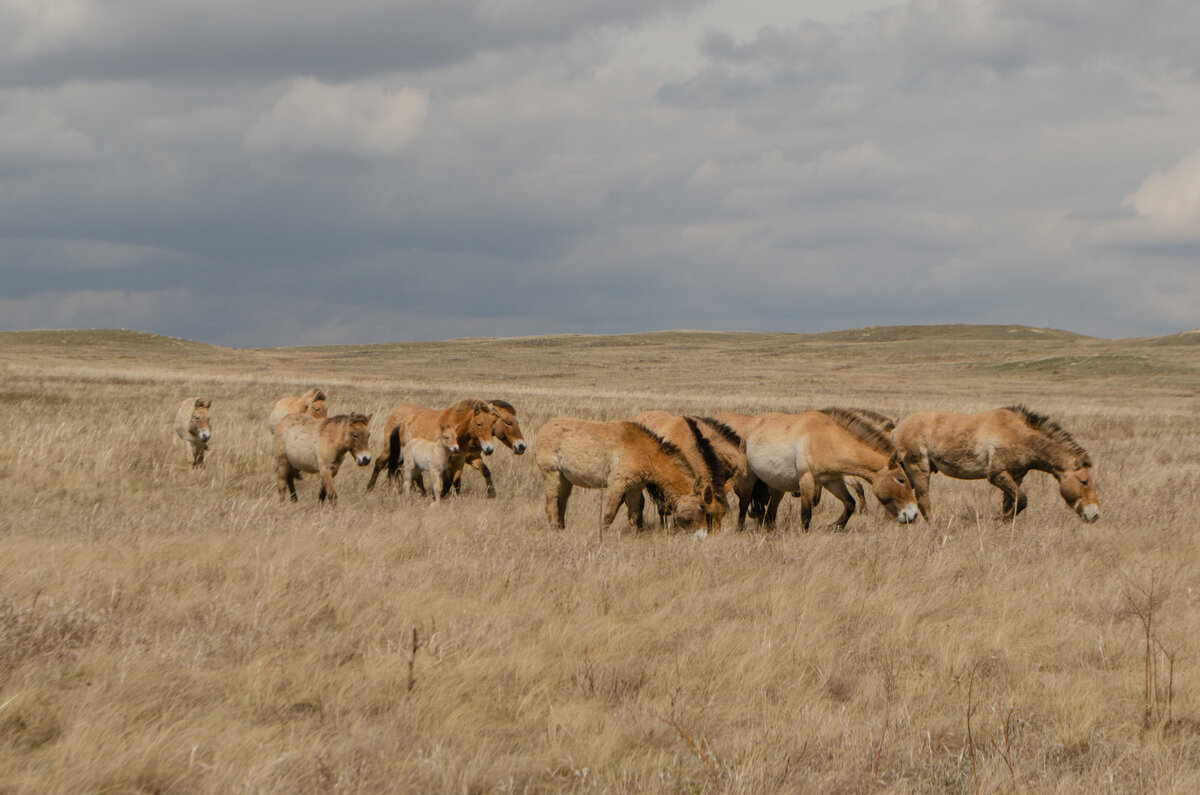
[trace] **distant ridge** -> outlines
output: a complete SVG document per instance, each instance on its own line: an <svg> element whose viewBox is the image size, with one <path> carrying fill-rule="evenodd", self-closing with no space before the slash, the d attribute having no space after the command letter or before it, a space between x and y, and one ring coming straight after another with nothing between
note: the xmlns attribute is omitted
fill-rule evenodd
<svg viewBox="0 0 1200 795"><path fill-rule="evenodd" d="M193 346L229 351L282 350L293 348L358 349L400 345L434 346L458 343L531 345L542 346L562 342L573 342L591 346L625 345L640 342L647 344L696 343L728 343L737 339L805 343L885 343L921 340L972 341L988 342L1021 341L1071 342L1103 339L1059 329L1034 327L1012 324L931 324L920 325L873 326L825 332L725 331L682 329L608 334L564 333L511 337L480 337L433 341L400 340L376 343L349 343L301 346L263 346L256 348L233 348L147 332L121 329L0 331L0 344L11 346L58 346L66 344L92 349L137 347L142 349ZM1145 344L1179 346L1200 344L1200 328L1161 336L1127 339Z"/></svg>

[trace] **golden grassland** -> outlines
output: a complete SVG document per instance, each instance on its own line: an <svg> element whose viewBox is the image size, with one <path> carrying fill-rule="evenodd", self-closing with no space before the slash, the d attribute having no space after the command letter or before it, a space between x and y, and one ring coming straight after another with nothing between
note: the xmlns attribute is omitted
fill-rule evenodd
<svg viewBox="0 0 1200 795"><path fill-rule="evenodd" d="M1200 791L1200 543L1200 334L1115 342L1014 326L868 328L823 335L682 332L606 337L573 336L238 351L129 331L0 333L0 792L717 791ZM822 503L810 534L788 526L799 508L788 498L778 532L726 530L703 540L657 528L631 535L623 517L598 541L599 493L575 490L565 533L547 529L535 461L502 449L489 459L501 496L485 500L481 478L468 470L462 495L436 507L388 487L366 494L367 469L343 468L336 509L317 505L315 476L299 482L300 504L278 502L265 419L276 399L316 384L329 390L331 412L372 411L375 452L388 408L403 401L442 406L464 395L507 399L518 407L527 440L552 415L619 418L650 408L701 414L861 405L899 416L920 409L974 411L1020 402L1056 418L1095 456L1103 519L1088 527L1063 504L1049 476L1029 476L1030 508L1011 524L999 519L999 493L985 483L933 479L935 521L902 528L871 502L843 534L825 530L839 506ZM195 471L171 426L178 401L192 394L213 399L214 435L206 467Z"/></svg>

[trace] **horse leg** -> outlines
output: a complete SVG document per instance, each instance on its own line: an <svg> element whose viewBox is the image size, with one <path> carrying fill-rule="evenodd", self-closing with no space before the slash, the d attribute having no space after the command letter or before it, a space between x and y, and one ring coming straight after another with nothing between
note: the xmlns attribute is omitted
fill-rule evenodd
<svg viewBox="0 0 1200 795"><path fill-rule="evenodd" d="M778 509L784 495L784 492L768 487L769 493L769 497L761 521L761 526L768 530L775 529Z"/></svg>
<svg viewBox="0 0 1200 795"><path fill-rule="evenodd" d="M366 491L370 492L374 487L381 471L388 466L388 460L390 453L390 446L386 441L384 448L375 460L373 464L373 470L366 487ZM389 479L393 474L389 472Z"/></svg>
<svg viewBox="0 0 1200 795"><path fill-rule="evenodd" d="M603 507L599 529L600 537L602 538L603 530L611 525L620 507L625 502L626 491L614 483L607 488L603 502Z"/></svg>
<svg viewBox="0 0 1200 795"><path fill-rule="evenodd" d="M840 530L844 529L849 519L855 511L856 502L849 490L843 477L836 477L824 482L823 486L842 502L844 507L841 516L834 522L834 526Z"/></svg>
<svg viewBox="0 0 1200 795"><path fill-rule="evenodd" d="M1016 511L1017 515L1026 509L1028 501L1027 496L1022 487L1023 480L1027 472L1012 472L1012 477L1018 488L1018 497L1016 505Z"/></svg>
<svg viewBox="0 0 1200 795"><path fill-rule="evenodd" d="M1020 509L1014 510L1015 506L1024 507L1023 502L1027 501L1017 482L1007 470L1000 470L988 473L988 481L1001 490L1003 494L1002 505L1002 518L1006 520L1012 520Z"/></svg>
<svg viewBox="0 0 1200 795"><path fill-rule="evenodd" d="M206 443L202 441L192 443L193 451L193 457L192 466L194 467L203 466L204 454L207 447Z"/></svg>
<svg viewBox="0 0 1200 795"><path fill-rule="evenodd" d="M545 504L548 523L552 529L565 530L565 518L568 499L573 486L559 471L555 470L543 471L545 490Z"/></svg>
<svg viewBox="0 0 1200 795"><path fill-rule="evenodd" d="M442 469L435 466L431 466L430 471L430 476L431 482L436 483L443 480L447 474ZM443 490L433 489L434 505L441 503L442 497L449 489L448 487Z"/></svg>
<svg viewBox="0 0 1200 795"><path fill-rule="evenodd" d="M627 510L627 514L630 528L636 533L643 529L643 511L645 498L643 491L640 489L627 491L624 495L624 502Z"/></svg>
<svg viewBox="0 0 1200 795"><path fill-rule="evenodd" d="M327 466L320 467L320 476L322 480L322 486L319 495L319 501L324 502L328 499L331 506L336 505L337 499L337 494L334 486L332 468Z"/></svg>
<svg viewBox="0 0 1200 795"><path fill-rule="evenodd" d="M814 507L818 504L821 491L821 487L817 485L811 473L807 473L800 479L800 487L795 494L801 499L801 523L803 531L807 532L809 530Z"/></svg>
<svg viewBox="0 0 1200 795"><path fill-rule="evenodd" d="M489 469L481 456L475 455L467 462L483 476L486 482L488 498L495 498L497 494L490 469ZM458 479L460 482L463 468L460 467L458 474ZM456 491L459 485L456 481Z"/></svg>
<svg viewBox="0 0 1200 795"><path fill-rule="evenodd" d="M294 485L294 475L286 456L279 456L277 460L277 488L279 496L281 502L285 500L287 494L290 490L292 500L297 501Z"/></svg>

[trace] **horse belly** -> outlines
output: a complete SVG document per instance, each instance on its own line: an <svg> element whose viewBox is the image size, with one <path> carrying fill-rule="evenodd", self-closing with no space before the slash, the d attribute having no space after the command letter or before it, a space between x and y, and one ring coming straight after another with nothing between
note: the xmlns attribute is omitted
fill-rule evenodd
<svg viewBox="0 0 1200 795"><path fill-rule="evenodd" d="M772 488L781 491L794 491L798 489L801 476L807 469L804 463L806 458L806 446L802 440L793 444L761 444L747 443L746 452L748 465L752 473Z"/></svg>
<svg viewBox="0 0 1200 795"><path fill-rule="evenodd" d="M300 471L314 473L319 471L319 458L316 444L313 440L297 439L288 439L285 443L285 454L292 467Z"/></svg>
<svg viewBox="0 0 1200 795"><path fill-rule="evenodd" d="M592 489L602 489L607 487L608 481L607 458L595 454L579 453L571 454L560 451L558 456L557 465L558 470L572 485Z"/></svg>

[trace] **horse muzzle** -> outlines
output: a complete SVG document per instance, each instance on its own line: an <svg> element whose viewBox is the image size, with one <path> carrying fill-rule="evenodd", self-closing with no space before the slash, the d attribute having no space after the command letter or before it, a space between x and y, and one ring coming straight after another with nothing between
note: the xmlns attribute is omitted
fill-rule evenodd
<svg viewBox="0 0 1200 795"><path fill-rule="evenodd" d="M356 463L360 466L365 466L369 464L372 459L370 453L362 453L355 456Z"/></svg>
<svg viewBox="0 0 1200 795"><path fill-rule="evenodd" d="M208 441L211 437L210 431L206 430L200 430L197 435L200 441Z"/></svg>
<svg viewBox="0 0 1200 795"><path fill-rule="evenodd" d="M1081 507L1078 512L1081 519L1086 523L1095 523L1100 517L1099 506L1093 503Z"/></svg>
<svg viewBox="0 0 1200 795"><path fill-rule="evenodd" d="M482 452L486 455L491 455L494 451L494 446L491 442L481 444Z"/></svg>
<svg viewBox="0 0 1200 795"><path fill-rule="evenodd" d="M902 524L908 524L915 523L919 515L919 511L917 506L910 503L900 510L897 515L897 520Z"/></svg>
<svg viewBox="0 0 1200 795"><path fill-rule="evenodd" d="M512 446L513 453L516 455L522 455L527 450L526 443L522 440L514 443Z"/></svg>

